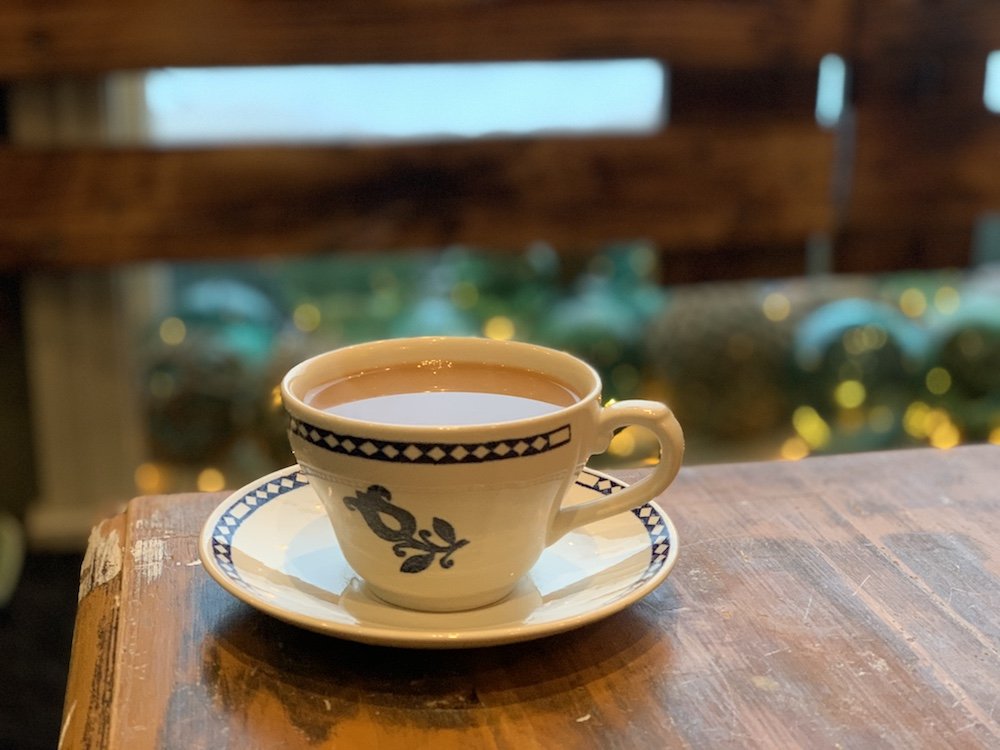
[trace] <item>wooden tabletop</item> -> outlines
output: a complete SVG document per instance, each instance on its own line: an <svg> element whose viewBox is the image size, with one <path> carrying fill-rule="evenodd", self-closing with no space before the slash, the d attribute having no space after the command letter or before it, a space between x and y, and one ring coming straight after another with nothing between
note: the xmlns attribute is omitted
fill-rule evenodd
<svg viewBox="0 0 1000 750"><path fill-rule="evenodd" d="M62 748L532 748L797 747L1000 748L1000 448L979 445L945 452L928 449L808 459L797 463L754 463L686 468L660 502L679 528L680 558L670 577L648 597L616 615L569 633L507 646L442 652L374 647L308 632L270 618L229 595L207 575L198 560L197 539L203 521L225 494L194 494L141 498L94 530L85 562L61 743Z"/></svg>

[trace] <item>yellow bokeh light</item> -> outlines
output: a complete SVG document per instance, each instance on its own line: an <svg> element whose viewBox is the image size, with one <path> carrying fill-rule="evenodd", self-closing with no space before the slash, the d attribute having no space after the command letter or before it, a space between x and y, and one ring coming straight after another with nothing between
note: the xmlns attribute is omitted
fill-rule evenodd
<svg viewBox="0 0 1000 750"><path fill-rule="evenodd" d="M959 309L961 302L961 296L956 288L949 286L943 286L936 291L933 298L933 302L936 309L940 312L947 315L953 314Z"/></svg>
<svg viewBox="0 0 1000 750"><path fill-rule="evenodd" d="M842 337L842 343L848 354L857 355L882 348L888 342L888 336L885 330L873 324L849 329Z"/></svg>
<svg viewBox="0 0 1000 750"><path fill-rule="evenodd" d="M162 321L159 327L159 335L162 341L167 344L173 346L181 344L184 340L186 336L186 325L180 318L174 317L168 317Z"/></svg>
<svg viewBox="0 0 1000 750"><path fill-rule="evenodd" d="M865 401L867 397L867 392L865 387L859 380L845 380L837 385L834 391L834 399L837 405L845 409L853 409L862 405Z"/></svg>
<svg viewBox="0 0 1000 750"><path fill-rule="evenodd" d="M946 420L937 425L929 434L929 441L930 445L936 448L944 450L956 447L961 441L961 435L959 429L950 420Z"/></svg>
<svg viewBox="0 0 1000 750"><path fill-rule="evenodd" d="M461 309L469 309L475 306L479 299L479 291L474 283L467 281L459 281L452 288L450 294L451 299L454 304Z"/></svg>
<svg viewBox="0 0 1000 750"><path fill-rule="evenodd" d="M903 425L905 432L911 436L919 439L926 437L927 433L926 428L927 418L932 409L924 402L917 401L910 404L904 413L903 420Z"/></svg>
<svg viewBox="0 0 1000 750"><path fill-rule="evenodd" d="M952 378L949 372L945 368L939 367L933 367L927 374L925 380L925 384L928 391L935 395L942 395L946 393L950 390L952 383Z"/></svg>
<svg viewBox="0 0 1000 750"><path fill-rule="evenodd" d="M989 432L988 439L988 443L995 445L1000 445L1000 426L994 428Z"/></svg>
<svg viewBox="0 0 1000 750"><path fill-rule="evenodd" d="M772 292L766 296L763 302L762 309L764 314L767 319L773 322L779 322L787 319L791 311L791 305L790 301L786 295L776 292Z"/></svg>
<svg viewBox="0 0 1000 750"><path fill-rule="evenodd" d="M806 444L807 448L816 449L822 448L829 443L831 434L829 426L813 407L801 406L794 410L792 417L793 426L798 435Z"/></svg>
<svg viewBox="0 0 1000 750"><path fill-rule="evenodd" d="M864 339L860 328L854 328L845 332L842 337L842 344L845 350L852 355L861 355L866 349Z"/></svg>
<svg viewBox="0 0 1000 750"><path fill-rule="evenodd" d="M958 445L961 440L961 434L959 428L955 425L947 411L939 408L933 408L922 402L915 402L910 404L903 416L903 426L908 435L918 439L927 439L932 446L940 448L949 448Z"/></svg>
<svg viewBox="0 0 1000 750"><path fill-rule="evenodd" d="M166 487L166 478L165 473L160 467L153 463L149 462L145 462L136 467L134 471L134 482L137 489L144 494L154 494L163 492Z"/></svg>
<svg viewBox="0 0 1000 750"><path fill-rule="evenodd" d="M297 305L293 312L293 322L296 328L303 332L311 332L316 330L319 326L322 318L321 313L318 307L311 303L304 303Z"/></svg>
<svg viewBox="0 0 1000 750"><path fill-rule="evenodd" d="M625 457L629 456L635 451L636 441L630 429L625 429L616 434L612 439L608 448L608 453L620 457Z"/></svg>
<svg viewBox="0 0 1000 750"><path fill-rule="evenodd" d="M909 317L919 317L926 311L927 303L926 295L921 290L914 288L907 288L901 295L899 301L899 306L903 313Z"/></svg>
<svg viewBox="0 0 1000 750"><path fill-rule="evenodd" d="M282 399L280 383L272 389L270 396L271 408L277 410L282 406Z"/></svg>
<svg viewBox="0 0 1000 750"><path fill-rule="evenodd" d="M205 492L214 492L222 490L225 486L225 478L222 472L213 467L207 467L199 473L196 481L198 490Z"/></svg>
<svg viewBox="0 0 1000 750"><path fill-rule="evenodd" d="M807 443L801 437L789 437L782 445L780 449L780 456L782 459L792 461L804 459L810 454L810 449Z"/></svg>
<svg viewBox="0 0 1000 750"><path fill-rule="evenodd" d="M505 316L495 316L488 319L485 323L483 329L484 335L489 338L497 340L511 340L515 334L515 326L513 322Z"/></svg>

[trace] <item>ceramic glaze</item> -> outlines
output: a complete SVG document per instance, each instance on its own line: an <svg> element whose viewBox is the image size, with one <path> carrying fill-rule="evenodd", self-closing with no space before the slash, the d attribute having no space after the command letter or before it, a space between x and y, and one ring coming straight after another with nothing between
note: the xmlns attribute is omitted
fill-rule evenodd
<svg viewBox="0 0 1000 750"><path fill-rule="evenodd" d="M395 606L434 612L454 612L487 606L509 595L548 548L572 530L642 506L665 490L677 474L683 454L683 434L670 409L652 401L625 401L602 407L600 378L592 367L565 352L522 343L469 338L430 337L381 341L352 346L318 355L292 368L282 381L282 398L289 415L289 440L299 466L325 509L344 558L372 594ZM449 414L431 422L334 413L328 407L391 395L400 392L426 393L429 382L451 392L480 392L546 401L548 406L537 413L474 413L461 423ZM591 455L604 451L615 431L632 424L648 428L661 443L661 461L640 483L584 504L568 506L564 499ZM353 395L345 393L352 382L360 387Z"/></svg>

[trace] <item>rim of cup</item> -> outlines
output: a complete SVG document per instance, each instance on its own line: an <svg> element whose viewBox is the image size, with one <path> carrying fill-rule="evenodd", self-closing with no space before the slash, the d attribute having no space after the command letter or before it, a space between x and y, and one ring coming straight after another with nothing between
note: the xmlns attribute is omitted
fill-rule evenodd
<svg viewBox="0 0 1000 750"><path fill-rule="evenodd" d="M294 417L319 426L337 425L344 428L389 430L426 435L470 430L505 429L516 424L529 425L566 417L600 399L602 383L597 370L582 359L565 351L525 342L496 340L483 337L425 336L378 340L353 344L314 355L290 368L281 380L280 390L285 411ZM375 422L334 414L306 403L307 394L324 383L375 368L414 363L415 355L427 362L435 360L516 367L558 382L572 391L578 401L541 415L511 420L455 425L412 425L388 422ZM334 361L346 361L331 374L329 365Z"/></svg>

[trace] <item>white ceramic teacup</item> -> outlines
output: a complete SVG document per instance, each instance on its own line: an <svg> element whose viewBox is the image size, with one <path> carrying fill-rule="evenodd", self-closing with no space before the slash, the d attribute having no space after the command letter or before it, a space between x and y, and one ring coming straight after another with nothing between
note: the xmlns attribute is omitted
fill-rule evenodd
<svg viewBox="0 0 1000 750"><path fill-rule="evenodd" d="M683 454L683 434L670 409L659 402L632 400L601 406L601 379L592 367L567 353L535 345L478 338L427 337L378 341L333 350L302 362L287 372L280 388L289 420L289 439L297 461L324 504L343 555L374 594L391 604L426 611L456 611L486 605L505 597L537 561L543 550L574 528L637 507L661 493L676 477ZM650 429L660 441L661 460L645 478L620 492L579 505L561 508L561 500L591 455L605 451L615 431L630 424Z"/></svg>

